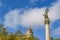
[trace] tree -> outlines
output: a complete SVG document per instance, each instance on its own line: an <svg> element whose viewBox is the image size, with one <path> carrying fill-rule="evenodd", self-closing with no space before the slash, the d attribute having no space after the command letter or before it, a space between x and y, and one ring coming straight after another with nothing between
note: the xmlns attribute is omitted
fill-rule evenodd
<svg viewBox="0 0 60 40"><path fill-rule="evenodd" d="M10 39L8 40L15 40L15 36L16 37L11 31L9 35Z"/></svg>
<svg viewBox="0 0 60 40"><path fill-rule="evenodd" d="M60 38L55 39L55 38L52 37L49 39L54 40L60 40Z"/></svg>
<svg viewBox="0 0 60 40"><path fill-rule="evenodd" d="M2 28L2 32L1 32L3 36L7 36L8 34L7 29L6 28Z"/></svg>
<svg viewBox="0 0 60 40"><path fill-rule="evenodd" d="M55 39L58 40L60 40L60 38Z"/></svg>
<svg viewBox="0 0 60 40"><path fill-rule="evenodd" d="M49 39L54 40L54 38L52 37Z"/></svg>
<svg viewBox="0 0 60 40"><path fill-rule="evenodd" d="M4 25L0 24L0 37L1 35L1 34L3 26Z"/></svg>
<svg viewBox="0 0 60 40"><path fill-rule="evenodd" d="M20 30L17 30L15 34L17 36L21 36L22 34Z"/></svg>
<svg viewBox="0 0 60 40"><path fill-rule="evenodd" d="M0 24L0 36L4 36L8 35L7 29L3 27L5 25Z"/></svg>

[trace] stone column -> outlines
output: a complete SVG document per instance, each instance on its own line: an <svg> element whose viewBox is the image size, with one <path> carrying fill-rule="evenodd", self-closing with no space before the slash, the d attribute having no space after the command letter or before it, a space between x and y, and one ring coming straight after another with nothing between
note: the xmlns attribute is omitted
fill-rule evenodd
<svg viewBox="0 0 60 40"><path fill-rule="evenodd" d="M46 36L46 40L50 40L50 30L49 26L50 22L49 18L45 18L44 23L45 21L45 26Z"/></svg>

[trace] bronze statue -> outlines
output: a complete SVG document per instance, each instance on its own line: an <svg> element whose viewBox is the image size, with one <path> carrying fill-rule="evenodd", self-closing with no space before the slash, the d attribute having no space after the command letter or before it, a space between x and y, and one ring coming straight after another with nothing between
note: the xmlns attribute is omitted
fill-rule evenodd
<svg viewBox="0 0 60 40"><path fill-rule="evenodd" d="M45 13L42 15L46 18L48 18L48 14L49 10L50 9L46 8Z"/></svg>

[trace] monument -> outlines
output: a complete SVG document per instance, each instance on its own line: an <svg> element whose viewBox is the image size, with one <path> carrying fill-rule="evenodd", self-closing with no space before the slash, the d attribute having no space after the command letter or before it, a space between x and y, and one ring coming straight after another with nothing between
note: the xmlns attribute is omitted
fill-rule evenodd
<svg viewBox="0 0 60 40"><path fill-rule="evenodd" d="M45 26L46 36L46 40L50 40L50 31L49 27L50 21L48 15L49 9L47 7L44 14L43 13L44 19Z"/></svg>
<svg viewBox="0 0 60 40"><path fill-rule="evenodd" d="M27 30L26 35L28 37L32 37L33 35L33 33L30 25Z"/></svg>

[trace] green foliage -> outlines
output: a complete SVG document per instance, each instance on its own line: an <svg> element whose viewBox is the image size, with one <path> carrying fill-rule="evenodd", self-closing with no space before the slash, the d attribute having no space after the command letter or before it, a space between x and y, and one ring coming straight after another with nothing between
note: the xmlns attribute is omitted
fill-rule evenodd
<svg viewBox="0 0 60 40"><path fill-rule="evenodd" d="M0 25L0 36L4 36L8 35L7 29L6 28L5 29L1 23Z"/></svg>
<svg viewBox="0 0 60 40"><path fill-rule="evenodd" d="M38 38L35 38L32 34L31 37L28 38L26 35L22 34L20 30L18 30L14 33L10 32L8 33L7 29L2 26L4 25L0 24L0 39L3 40L8 40L6 39L11 40L38 40Z"/></svg>
<svg viewBox="0 0 60 40"><path fill-rule="evenodd" d="M20 30L17 30L15 33L16 36L21 36L22 34Z"/></svg>
<svg viewBox="0 0 60 40"><path fill-rule="evenodd" d="M54 40L54 38L52 37L49 39Z"/></svg>
<svg viewBox="0 0 60 40"><path fill-rule="evenodd" d="M55 39L58 40L60 40L60 38Z"/></svg>
<svg viewBox="0 0 60 40"><path fill-rule="evenodd" d="M51 37L51 40L60 40L60 38L54 39L56 38Z"/></svg>

